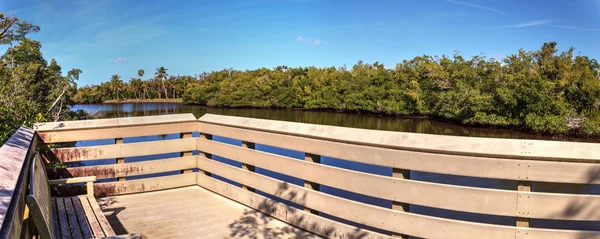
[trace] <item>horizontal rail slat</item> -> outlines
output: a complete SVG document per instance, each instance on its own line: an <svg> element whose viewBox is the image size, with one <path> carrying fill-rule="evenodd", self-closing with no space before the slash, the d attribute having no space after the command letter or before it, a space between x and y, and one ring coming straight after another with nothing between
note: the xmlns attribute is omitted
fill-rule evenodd
<svg viewBox="0 0 600 239"><path fill-rule="evenodd" d="M171 123L188 122L196 121L195 117L191 112L186 114L176 114L166 115L146 116L132 117L112 118L89 120L66 121L58 122L52 122L34 123L34 129L36 132L57 131L79 129L90 129L105 128L129 126L140 125L147 125Z"/></svg>
<svg viewBox="0 0 600 239"><path fill-rule="evenodd" d="M600 232L594 231L561 230L526 228L522 228L470 222L440 218L398 211L370 205L345 199L316 191L311 190L262 175L249 172L236 167L213 161L208 170L218 175L254 188L268 194L341 218L369 226L403 234L426 238L548 238L552 239L556 238L575 239L600 237ZM234 190L242 189L229 184L228 188L216 192L227 196ZM198 184L205 187L205 176L198 175Z"/></svg>
<svg viewBox="0 0 600 239"><path fill-rule="evenodd" d="M516 236L513 227L467 222L433 217L397 211L353 201L312 190L261 175L253 173L215 161L209 170L215 174L254 188L263 192L331 215L365 225L389 231L426 238L507 238Z"/></svg>
<svg viewBox="0 0 600 239"><path fill-rule="evenodd" d="M357 193L394 201L453 210L507 216L516 216L517 191L498 190L458 186L399 179L338 168L321 164L317 164L278 155L257 151L250 150L239 147L213 141L199 140L198 145L200 150L216 155L269 170L325 185ZM214 162L203 160L199 157L198 167L204 170L204 164Z"/></svg>
<svg viewBox="0 0 600 239"><path fill-rule="evenodd" d="M338 168L321 164L317 164L269 153L244 148L218 142L199 139L198 146L200 150L262 168L295 177L357 193L399 202L459 211L506 216L525 216L532 218L571 220L600 220L600 196L592 195L582 195L523 192L451 185L393 178ZM213 161L204 161L199 156L198 167L203 169L203 163L209 163Z"/></svg>
<svg viewBox="0 0 600 239"><path fill-rule="evenodd" d="M167 123L147 125L132 125L107 128L92 128L74 129L55 131L39 131L38 133L43 141L47 143L70 142L86 140L91 140L117 138L158 135L171 134L183 132L191 132L196 131L196 127L197 123L193 122L182 122L178 123Z"/></svg>
<svg viewBox="0 0 600 239"><path fill-rule="evenodd" d="M200 132L227 137L278 147L357 162L374 165L436 173L486 178L516 180L524 180L540 182L575 183L587 184L594 183L600 183L600 177L596 176L600 171L600 164L588 163L542 161L530 160L521 160L441 154L383 148L322 140L289 135L279 134L205 123L199 123L198 128Z"/></svg>
<svg viewBox="0 0 600 239"><path fill-rule="evenodd" d="M564 161L568 160L592 162L596 163L600 162L600 149L597 144L591 143L568 142L535 140L488 138L453 136L386 131L300 123L220 115L206 114L198 120L201 122L291 135L364 145L390 148L461 155L490 156L505 158L528 158Z"/></svg>
<svg viewBox="0 0 600 239"><path fill-rule="evenodd" d="M328 238L343 239L355 238L366 239L382 239L391 237L367 230L356 228L356 227L341 223L288 206L282 203L273 201L263 196L218 180L204 174L198 172L197 177L198 185L209 190L255 209L295 226Z"/></svg>
<svg viewBox="0 0 600 239"><path fill-rule="evenodd" d="M163 140L147 142L109 145L83 147L63 148L53 149L52 151L57 158L63 162L71 162L115 158L120 158L159 154L186 151L192 151L196 149L196 139L192 138L188 138L182 139Z"/></svg>
<svg viewBox="0 0 600 239"><path fill-rule="evenodd" d="M196 167L196 156L185 156L185 157L151 160L120 164L114 164L93 166L73 167L62 169L48 169L50 175L59 176L70 176L74 177L91 176L95 176L99 179L110 178L134 176L158 173L174 171L186 169L191 169Z"/></svg>
<svg viewBox="0 0 600 239"><path fill-rule="evenodd" d="M196 185L196 177L195 173L189 173L187 174L181 174L169 176L154 177L150 178L123 181L100 183L94 184L94 195L97 197L102 197L134 193L146 192L167 189L169 189L186 186Z"/></svg>

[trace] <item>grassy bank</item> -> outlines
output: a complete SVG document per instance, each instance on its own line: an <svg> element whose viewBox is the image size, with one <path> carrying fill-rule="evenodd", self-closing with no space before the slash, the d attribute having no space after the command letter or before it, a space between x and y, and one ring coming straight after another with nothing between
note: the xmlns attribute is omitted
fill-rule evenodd
<svg viewBox="0 0 600 239"><path fill-rule="evenodd" d="M176 98L174 99L138 99L118 100L108 100L101 102L104 104L109 104L128 103L183 103L182 99L180 98Z"/></svg>

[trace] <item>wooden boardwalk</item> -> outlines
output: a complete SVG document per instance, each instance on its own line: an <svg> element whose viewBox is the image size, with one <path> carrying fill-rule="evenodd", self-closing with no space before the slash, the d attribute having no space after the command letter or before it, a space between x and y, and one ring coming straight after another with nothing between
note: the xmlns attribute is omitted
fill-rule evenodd
<svg viewBox="0 0 600 239"><path fill-rule="evenodd" d="M107 197L98 199L101 207L108 219L117 234L124 234L132 232L141 233L146 238L280 238L321 238L313 234L280 221L255 210L197 186L188 187L136 194Z"/></svg>

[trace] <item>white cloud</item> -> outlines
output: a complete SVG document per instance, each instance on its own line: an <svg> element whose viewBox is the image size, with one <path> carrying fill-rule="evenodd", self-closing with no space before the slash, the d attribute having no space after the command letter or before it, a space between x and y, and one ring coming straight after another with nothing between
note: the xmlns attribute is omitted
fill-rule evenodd
<svg viewBox="0 0 600 239"><path fill-rule="evenodd" d="M119 57L113 60L110 60L109 62L114 64L115 63L124 63L128 61L128 59L121 57Z"/></svg>
<svg viewBox="0 0 600 239"><path fill-rule="evenodd" d="M485 6L471 3L461 1L453 0L445 0L445 1L450 3L462 5L480 9L492 12L494 12L502 14L506 14L506 12L500 11L500 10Z"/></svg>
<svg viewBox="0 0 600 239"><path fill-rule="evenodd" d="M323 42L319 39L315 39L313 43L314 46L321 45Z"/></svg>
<svg viewBox="0 0 600 239"><path fill-rule="evenodd" d="M294 40L298 42L300 41L304 41L307 40L306 38L302 36L299 36Z"/></svg>
<svg viewBox="0 0 600 239"><path fill-rule="evenodd" d="M570 26L562 25L550 25L550 26L558 28L570 29L571 30L587 31L596 32L600 32L600 29L587 28L583 27Z"/></svg>
<svg viewBox="0 0 600 239"><path fill-rule="evenodd" d="M508 26L505 27L510 28L521 28L530 27L534 26L545 25L549 23L556 21L554 20L536 20L534 21L530 21L516 24Z"/></svg>

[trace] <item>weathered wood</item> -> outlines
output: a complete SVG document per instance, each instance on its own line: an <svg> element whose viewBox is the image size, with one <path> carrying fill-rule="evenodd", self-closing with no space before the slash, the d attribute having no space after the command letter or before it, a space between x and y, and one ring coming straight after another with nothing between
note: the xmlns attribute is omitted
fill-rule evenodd
<svg viewBox="0 0 600 239"><path fill-rule="evenodd" d="M196 156L186 156L184 157L172 158L135 162L120 164L113 164L92 166L74 167L63 169L49 169L49 174L56 178L71 176L76 177L81 177L94 175L99 179L122 177L135 176L174 171L185 169L194 168L196 167Z"/></svg>
<svg viewBox="0 0 600 239"><path fill-rule="evenodd" d="M254 165L258 167L314 182L345 190L390 200L439 208L462 211L509 216L516 216L516 202L517 192L515 191L456 186L450 185L400 179L348 170L321 164L316 164L287 157L258 151L249 150L214 141L199 140L198 145L200 150L209 152L230 159ZM210 169L199 156L198 167Z"/></svg>
<svg viewBox="0 0 600 239"><path fill-rule="evenodd" d="M89 120L66 121L58 122L51 122L35 123L34 128L38 133L50 131L61 131L79 129L92 129L107 128L142 125L153 125L171 123L175 123L197 121L194 115L190 113L186 114L173 114L167 115L145 116L134 117L112 118ZM114 136L110 138L116 137Z"/></svg>
<svg viewBox="0 0 600 239"><path fill-rule="evenodd" d="M0 238L13 237L19 237L22 227L22 223L24 216L26 191L27 187L28 167L36 144L33 130L26 127L20 127L0 149L0 190L0 219Z"/></svg>
<svg viewBox="0 0 600 239"><path fill-rule="evenodd" d="M96 176L86 176L84 177L65 178L59 179L47 180L47 182L50 184L71 184L80 183L93 182L97 180ZM46 180L45 178L44 181L46 181Z"/></svg>
<svg viewBox="0 0 600 239"><path fill-rule="evenodd" d="M96 183L94 186L94 192L96 197L101 197L125 194L145 192L166 189L188 186L196 184L196 178L194 174L182 174L178 175L156 177L124 181L100 183Z"/></svg>
<svg viewBox="0 0 600 239"><path fill-rule="evenodd" d="M451 136L374 130L290 122L218 115L206 114L199 119L199 122L229 126L290 135L370 146L419 151L461 155L486 156L493 156L505 158L526 158L565 161L600 162L600 150L595 143L562 142L556 141L509 139ZM201 127L197 130L205 131Z"/></svg>
<svg viewBox="0 0 600 239"><path fill-rule="evenodd" d="M304 161L314 163L320 164L321 162L321 156L308 153L305 153ZM310 181L305 179L304 182L304 187L311 190L320 191L320 185L319 183ZM319 214L318 211L309 208L305 206L304 210L313 214Z"/></svg>
<svg viewBox="0 0 600 239"><path fill-rule="evenodd" d="M104 234L108 237L113 236L117 236L107 220L94 197L86 196L94 214L98 222L101 227Z"/></svg>
<svg viewBox="0 0 600 239"><path fill-rule="evenodd" d="M81 195L82 196L78 196L86 218L89 223L90 228L94 238L101 238L106 236L103 231L97 219L88 199L88 198L92 198L94 197L90 197Z"/></svg>
<svg viewBox="0 0 600 239"><path fill-rule="evenodd" d="M52 228L53 238L59 239L60 237L61 239L61 232L59 224L59 218L57 208L57 202L56 198L51 198L51 203L50 205L51 209L51 213L53 216L52 224Z"/></svg>
<svg viewBox="0 0 600 239"><path fill-rule="evenodd" d="M212 140L213 136L212 134L207 134L201 131L200 138L201 139L208 140ZM199 155L205 155L203 156L209 159L212 159L212 154L207 153L205 152L199 151ZM205 169L199 168L199 172L204 174L208 176L212 175L211 174L210 172L203 170ZM196 144L196 149L198 149L198 147Z"/></svg>
<svg viewBox="0 0 600 239"><path fill-rule="evenodd" d="M120 158L167 153L186 151L191 151L196 149L196 139L192 138L182 139L164 140L148 142L122 144L69 148L63 148L53 149L52 151L56 156L59 159L64 162L71 162L103 159L116 158Z"/></svg>
<svg viewBox="0 0 600 239"><path fill-rule="evenodd" d="M181 152L180 155L182 157L188 157L193 155L193 152L191 151L183 151L185 152ZM187 133L180 133L180 138L192 138L193 136L191 132ZM193 172L193 167L189 167L191 168L184 168L182 171L181 169L181 173L189 173Z"/></svg>
<svg viewBox="0 0 600 239"><path fill-rule="evenodd" d="M71 238L71 232L70 228L67 214L65 205L64 198L56 198L57 207L59 224L61 231L62 238L66 239L67 238Z"/></svg>
<svg viewBox="0 0 600 239"><path fill-rule="evenodd" d="M325 213L358 223L402 234L426 238L522 238L517 234L522 228L469 222L426 216L393 210L361 203L314 191L265 176L248 172L219 162L215 162L209 168L215 173L234 181L252 186L258 190L301 205L305 205ZM582 235L590 236L589 238L600 237L600 232L565 230L528 229L527 233L531 235L547 235L552 238L578 238ZM237 192L234 186L229 184L222 190L214 190L210 188L207 178L199 175L198 180L199 185L207 188L227 197ZM270 203L270 199L266 202L259 203L262 205Z"/></svg>
<svg viewBox="0 0 600 239"><path fill-rule="evenodd" d="M93 237L90 226L88 223L86 215L79 197L75 196L76 197L70 197L70 199L73 205L74 214L76 214L77 221L83 237L86 238L93 238Z"/></svg>
<svg viewBox="0 0 600 239"><path fill-rule="evenodd" d="M189 132L194 131L197 123L193 122L183 122L179 123L169 123L149 125L133 125L120 127L104 128L78 129L55 131L37 131L45 143L50 143L71 142L85 140L95 140L102 139L121 138L145 136L160 135L173 134L183 132Z"/></svg>
<svg viewBox="0 0 600 239"><path fill-rule="evenodd" d="M250 142L242 141L242 148L244 148L254 150L256 146L255 145L255 144ZM251 172L255 172L255 166L244 163L243 162L241 168ZM246 189L252 192L256 192L255 191L253 188L249 187L246 185L242 185L242 188Z"/></svg>
<svg viewBox="0 0 600 239"><path fill-rule="evenodd" d="M124 164L125 162L125 158L123 157L118 157L120 158L116 158L116 164ZM123 138L115 138L115 144L119 145L123 144ZM120 181L124 181L127 179L124 177L118 177L117 180Z"/></svg>
<svg viewBox="0 0 600 239"><path fill-rule="evenodd" d="M82 238L82 235L78 220L77 219L77 215L74 209L73 203L70 197L69 197L62 198L64 202L67 218L69 224L69 228L71 232L71 236L74 238Z"/></svg>
<svg viewBox="0 0 600 239"><path fill-rule="evenodd" d="M518 210L517 214L518 213L516 222L516 226L521 227L529 227L530 221L529 217L529 213L523 210ZM518 184L518 191L521 192L530 192L531 190L531 182L525 181L519 181ZM517 204L517 208L520 209L522 208L521 203L521 201L530 196L526 195L519 194L518 197ZM546 206L551 206L549 205L543 205Z"/></svg>
<svg viewBox="0 0 600 239"><path fill-rule="evenodd" d="M36 153L30 166L29 183L30 194L27 197L26 201L34 222L39 233L43 237L50 237L52 234L51 222L53 219L50 208L50 188L48 183L45 169L40 156Z"/></svg>
<svg viewBox="0 0 600 239"><path fill-rule="evenodd" d="M410 179L410 171L396 168L393 168L392 173L392 177L402 179L406 179L406 180ZM408 203L400 202L396 201L392 201L392 209L395 210L403 212L409 212L410 206ZM395 233L393 233L392 236L397 237L406 238L410 238L406 235Z"/></svg>

